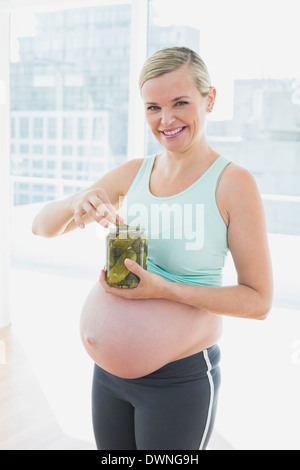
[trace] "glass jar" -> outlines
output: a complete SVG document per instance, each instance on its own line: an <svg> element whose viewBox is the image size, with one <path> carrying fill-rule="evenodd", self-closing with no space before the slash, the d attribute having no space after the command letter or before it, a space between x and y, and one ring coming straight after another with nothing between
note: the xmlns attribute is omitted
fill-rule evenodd
<svg viewBox="0 0 300 470"><path fill-rule="evenodd" d="M145 234L144 229L139 226L129 226L125 224L120 224L120 226L111 228L110 231L106 237L106 279L108 284L113 287L124 288L133 288L137 286L140 280L138 276L128 270L124 263L125 259L132 259L145 269L147 269L147 260L148 240Z"/></svg>

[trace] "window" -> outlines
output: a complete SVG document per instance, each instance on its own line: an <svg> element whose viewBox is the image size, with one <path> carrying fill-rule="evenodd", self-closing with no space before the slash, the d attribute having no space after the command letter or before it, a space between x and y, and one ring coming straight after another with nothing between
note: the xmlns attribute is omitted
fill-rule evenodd
<svg viewBox="0 0 300 470"><path fill-rule="evenodd" d="M73 152L73 150L72 146L68 146L64 145L63 148L63 155L67 156L71 156Z"/></svg>
<svg viewBox="0 0 300 470"><path fill-rule="evenodd" d="M43 153L43 146L41 145L33 145L33 154L37 154L42 155Z"/></svg>
<svg viewBox="0 0 300 470"><path fill-rule="evenodd" d="M50 155L55 155L57 151L57 149L55 145L48 145L47 148L47 154Z"/></svg>
<svg viewBox="0 0 300 470"><path fill-rule="evenodd" d="M23 154L28 154L29 152L29 145L27 144L21 144L20 147L20 153Z"/></svg>
<svg viewBox="0 0 300 470"><path fill-rule="evenodd" d="M43 118L35 118L37 117L33 118L33 136L36 140L37 139L43 138Z"/></svg>
<svg viewBox="0 0 300 470"><path fill-rule="evenodd" d="M72 118L64 118L63 121L63 138L66 139L72 139L73 135L73 123Z"/></svg>
<svg viewBox="0 0 300 470"><path fill-rule="evenodd" d="M116 38L130 37L131 25L131 0L118 2L100 2L99 6L76 8L59 7L46 11L32 8L12 15L12 31L11 94L12 100L11 137L13 145L22 145L27 154L30 147L34 155L40 154L41 162L44 157L41 145L31 145L38 139L46 139L48 153L56 160L57 172L52 178L62 177L64 179L84 180L87 176L90 181L98 179L103 171L125 161L127 157L127 129L126 124L128 111L130 48L125 51L114 43ZM89 169L88 173L83 165L77 165L72 173L61 172L65 165L62 156L73 158L76 154L84 156ZM41 169L38 177L49 178L48 168L35 160L32 166L32 173L26 172L26 176L38 176L34 169ZM57 181L57 193L53 192L54 198L68 188ZM98 164L92 160L95 155L102 159ZM118 120L118 128L117 139L115 132L116 116ZM76 142L82 142L83 146L74 147ZM107 51L111 46L113 51L107 55ZM119 63L124 65L119 70ZM14 190L19 191L16 184ZM49 196L44 192L46 200ZM12 171L16 171L13 164ZM30 193L27 200L31 200Z"/></svg>
<svg viewBox="0 0 300 470"><path fill-rule="evenodd" d="M85 140L87 137L87 124L86 119L82 118L78 118L78 133L77 135L79 140Z"/></svg>
<svg viewBox="0 0 300 470"><path fill-rule="evenodd" d="M28 138L29 136L29 122L28 118L22 117L20 119L20 138Z"/></svg>
<svg viewBox="0 0 300 470"><path fill-rule="evenodd" d="M10 137L13 138L15 137L15 119L12 117L10 121Z"/></svg>
<svg viewBox="0 0 300 470"><path fill-rule="evenodd" d="M104 133L106 132L105 125L105 121L101 118L94 118L93 123L93 139L96 140L102 140L103 138Z"/></svg>
<svg viewBox="0 0 300 470"><path fill-rule="evenodd" d="M56 129L56 118L48 118L47 121L47 135L48 139L56 139L57 134Z"/></svg>

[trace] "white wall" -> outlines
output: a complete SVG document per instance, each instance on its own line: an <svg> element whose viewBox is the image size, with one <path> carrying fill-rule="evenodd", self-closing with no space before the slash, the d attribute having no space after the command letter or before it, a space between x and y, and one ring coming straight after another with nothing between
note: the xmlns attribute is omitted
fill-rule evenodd
<svg viewBox="0 0 300 470"><path fill-rule="evenodd" d="M5 11L0 12L0 327L8 325L10 321L9 292L9 276L10 254L10 193L9 189L10 185L9 174L9 83L9 13Z"/></svg>

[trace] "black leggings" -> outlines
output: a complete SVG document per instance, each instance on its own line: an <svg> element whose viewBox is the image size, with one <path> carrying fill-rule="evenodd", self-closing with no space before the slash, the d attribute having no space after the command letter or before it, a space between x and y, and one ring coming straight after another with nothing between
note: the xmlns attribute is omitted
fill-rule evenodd
<svg viewBox="0 0 300 470"><path fill-rule="evenodd" d="M148 375L137 379L124 379L108 373L95 364L92 395L92 411L94 432L98 450L135 450L139 449L148 450L205 450L211 435L215 418L220 380L220 371L219 367L220 355L220 348L216 345L208 349L193 355L170 363Z"/></svg>

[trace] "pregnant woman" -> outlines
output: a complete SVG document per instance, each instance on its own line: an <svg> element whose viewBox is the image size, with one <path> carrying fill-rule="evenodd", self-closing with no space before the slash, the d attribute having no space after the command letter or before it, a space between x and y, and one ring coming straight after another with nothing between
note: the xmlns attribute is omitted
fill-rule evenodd
<svg viewBox="0 0 300 470"><path fill-rule="evenodd" d="M92 396L93 426L98 449L178 449L185 450L206 449L214 425L220 382L220 352L217 344L221 336L223 315L257 319L265 319L272 304L272 274L262 202L253 177L249 173L212 149L208 143L205 130L207 114L212 112L216 94L204 62L194 51L183 47L172 47L155 52L144 64L140 77L140 87L147 122L153 134L164 149L159 155L131 160L107 173L89 188L66 199L49 203L42 209L33 222L33 233L47 237L57 236L94 221L106 227L111 223L117 225L122 221L130 224L137 221L146 227L148 238L148 262L147 271L132 260L124 260L126 267L140 278L138 286L131 289L112 287L107 284L104 270L84 303L81 320L81 335L85 348L95 363ZM237 273L237 285L222 287L222 268L229 249L232 255Z"/></svg>

